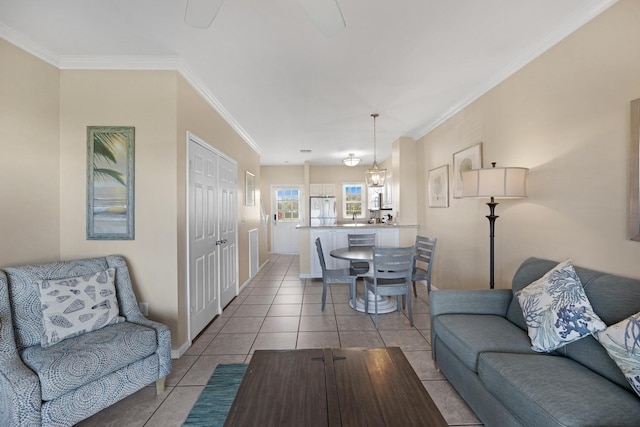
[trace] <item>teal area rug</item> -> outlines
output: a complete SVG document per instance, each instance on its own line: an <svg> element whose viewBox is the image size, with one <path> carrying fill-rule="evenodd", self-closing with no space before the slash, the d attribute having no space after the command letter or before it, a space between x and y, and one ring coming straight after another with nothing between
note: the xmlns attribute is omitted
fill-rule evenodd
<svg viewBox="0 0 640 427"><path fill-rule="evenodd" d="M244 364L220 364L216 368L213 373L190 412L182 427L222 427L225 421L248 365Z"/></svg>

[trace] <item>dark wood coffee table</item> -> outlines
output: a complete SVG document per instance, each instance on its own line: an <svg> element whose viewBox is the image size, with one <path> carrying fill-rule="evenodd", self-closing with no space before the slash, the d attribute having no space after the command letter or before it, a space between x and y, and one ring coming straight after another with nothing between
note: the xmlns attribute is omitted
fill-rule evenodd
<svg viewBox="0 0 640 427"><path fill-rule="evenodd" d="M226 420L225 426L414 426L447 426L446 422L399 347L372 349L321 349L274 351L255 351Z"/></svg>

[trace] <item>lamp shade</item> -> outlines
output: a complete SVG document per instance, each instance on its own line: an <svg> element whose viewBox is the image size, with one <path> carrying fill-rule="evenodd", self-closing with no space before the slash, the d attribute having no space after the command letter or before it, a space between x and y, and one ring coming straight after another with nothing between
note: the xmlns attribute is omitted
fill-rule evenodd
<svg viewBox="0 0 640 427"><path fill-rule="evenodd" d="M503 167L495 168L477 169L473 169L462 174L463 186L463 197L484 197L507 198L519 198L526 197L526 180L528 169L519 167Z"/></svg>

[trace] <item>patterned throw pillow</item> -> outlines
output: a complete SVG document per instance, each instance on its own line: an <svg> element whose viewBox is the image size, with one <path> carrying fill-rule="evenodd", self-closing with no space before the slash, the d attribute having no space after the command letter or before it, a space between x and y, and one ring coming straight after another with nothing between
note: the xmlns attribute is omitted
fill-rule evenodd
<svg viewBox="0 0 640 427"><path fill-rule="evenodd" d="M614 325L608 327L605 331L596 333L596 337L619 367L636 393L640 396L640 312L629 317Z"/></svg>
<svg viewBox="0 0 640 427"><path fill-rule="evenodd" d="M515 293L521 306L528 329L528 333L532 343L532 350L539 352L549 352L594 333L606 329L606 324L597 316L593 310L570 260L566 260L558 265L548 272L541 278Z"/></svg>
<svg viewBox="0 0 640 427"><path fill-rule="evenodd" d="M76 336L99 329L107 325L125 321L119 314L119 309L114 284L115 268L110 268L104 271L84 276L55 280L42 280L36 282L40 295L41 306L44 331L41 340L42 347L48 347L67 338Z"/></svg>

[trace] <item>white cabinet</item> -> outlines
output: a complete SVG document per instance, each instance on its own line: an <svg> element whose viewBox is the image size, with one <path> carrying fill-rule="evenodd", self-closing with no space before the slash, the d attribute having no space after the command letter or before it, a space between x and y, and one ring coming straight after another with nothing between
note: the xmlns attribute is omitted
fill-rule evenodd
<svg viewBox="0 0 640 427"><path fill-rule="evenodd" d="M348 246L348 234L361 234L376 233L376 245L383 247L399 247L399 229L379 227L374 228L360 227L338 227L336 228L310 229L310 277L315 278L322 278L322 273L315 242L316 238L320 238L323 250L326 265L328 269L344 268L348 268L349 264L348 261L336 259L330 256L331 250L338 248L343 248Z"/></svg>
<svg viewBox="0 0 640 427"><path fill-rule="evenodd" d="M335 184L310 184L310 196L315 196L324 197L331 196L336 197Z"/></svg>

